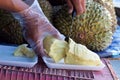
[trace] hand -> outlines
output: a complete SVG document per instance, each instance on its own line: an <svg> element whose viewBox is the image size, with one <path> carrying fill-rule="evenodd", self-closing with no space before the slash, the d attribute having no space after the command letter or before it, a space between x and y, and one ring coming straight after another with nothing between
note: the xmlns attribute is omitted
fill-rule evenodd
<svg viewBox="0 0 120 80"><path fill-rule="evenodd" d="M31 16L27 16L24 21L25 21L25 26L28 26L23 28L25 29L23 30L24 32L24 36L25 38L29 43L36 53L41 54L43 57L45 55L43 47L43 39L48 35L52 35L57 38L62 39L62 35L56 30L58 29L55 29L49 21L42 15L40 15L32 11L32 15Z"/></svg>
<svg viewBox="0 0 120 80"><path fill-rule="evenodd" d="M40 6L37 5L37 6L30 7L27 9L21 12L15 13L12 14L17 18L15 19L18 19L19 20L21 24L24 37L26 40L30 45L35 52L36 53L41 56L45 56L44 50L43 47L43 40L47 35L51 35L59 39L62 39L63 37L55 27L51 24L43 13L40 7Z"/></svg>
<svg viewBox="0 0 120 80"><path fill-rule="evenodd" d="M75 8L77 15L79 15L85 12L86 8L85 2L87 1L85 0L66 0L69 8L69 13L72 13L74 8Z"/></svg>

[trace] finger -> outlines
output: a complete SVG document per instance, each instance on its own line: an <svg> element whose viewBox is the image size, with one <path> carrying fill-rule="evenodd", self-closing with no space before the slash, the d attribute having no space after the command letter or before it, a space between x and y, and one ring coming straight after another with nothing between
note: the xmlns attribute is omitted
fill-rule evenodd
<svg viewBox="0 0 120 80"><path fill-rule="evenodd" d="M77 15L79 15L83 13L83 9L82 2L81 0L76 0L72 1L73 4L77 13Z"/></svg>
<svg viewBox="0 0 120 80"><path fill-rule="evenodd" d="M73 11L73 3L72 5L71 0L66 0L66 1L68 5L69 9L68 13L72 13Z"/></svg>
<svg viewBox="0 0 120 80"><path fill-rule="evenodd" d="M83 13L86 11L86 0L84 0L82 1Z"/></svg>

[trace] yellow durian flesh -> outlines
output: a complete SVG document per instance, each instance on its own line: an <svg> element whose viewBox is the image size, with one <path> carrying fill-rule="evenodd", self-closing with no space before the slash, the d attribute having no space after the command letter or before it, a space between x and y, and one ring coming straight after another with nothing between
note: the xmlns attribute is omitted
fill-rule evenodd
<svg viewBox="0 0 120 80"><path fill-rule="evenodd" d="M35 55L34 51L28 48L27 45L28 44L21 44L23 45L19 45L14 52L14 56L25 56L31 58L35 56Z"/></svg>
<svg viewBox="0 0 120 80"><path fill-rule="evenodd" d="M89 49L88 50L86 46L79 44L75 43L72 39L69 39L69 48L67 52L66 53L66 57L63 59L65 59L65 63L68 64L82 65L86 65L99 66L101 63L101 61L98 55L90 50Z"/></svg>
<svg viewBox="0 0 120 80"><path fill-rule="evenodd" d="M64 63L67 64L82 65L88 65L97 66L101 65L102 62L101 61L99 56L95 53L88 49L86 46L79 44L75 43L70 37L68 43L66 41L60 40L57 39L51 36L47 36L44 40L43 43L45 51L49 57L51 57L56 63L60 61L60 60L64 58Z"/></svg>
<svg viewBox="0 0 120 80"><path fill-rule="evenodd" d="M43 41L44 48L47 55L51 57L55 62L58 62L65 57L65 52L67 51L65 51L68 45L66 41L57 39L52 36L47 36Z"/></svg>

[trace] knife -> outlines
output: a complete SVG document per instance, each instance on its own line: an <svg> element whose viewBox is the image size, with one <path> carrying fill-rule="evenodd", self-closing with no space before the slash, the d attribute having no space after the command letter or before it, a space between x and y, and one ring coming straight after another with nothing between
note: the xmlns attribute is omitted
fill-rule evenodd
<svg viewBox="0 0 120 80"><path fill-rule="evenodd" d="M72 16L70 29L68 36L65 37L65 41L67 41L68 43L68 41L72 34L71 35L73 26L74 20L75 16L76 18L76 12L74 7L71 17Z"/></svg>
<svg viewBox="0 0 120 80"><path fill-rule="evenodd" d="M71 24L70 28L70 32L69 37L71 37L72 33L73 26L75 15L76 17L76 13L75 9L73 9L72 16Z"/></svg>

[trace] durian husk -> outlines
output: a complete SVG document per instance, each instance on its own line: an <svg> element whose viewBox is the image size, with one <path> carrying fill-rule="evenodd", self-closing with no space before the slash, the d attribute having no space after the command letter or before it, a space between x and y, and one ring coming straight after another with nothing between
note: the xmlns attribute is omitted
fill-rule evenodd
<svg viewBox="0 0 120 80"><path fill-rule="evenodd" d="M26 43L26 42L23 37L22 32L21 26L20 25L18 21L14 19L14 18L11 14L11 13L5 10L0 9L0 35L1 33L0 37L0 41L13 44L21 44ZM52 7L50 3L46 0L38 0L39 3L43 11L49 20L52 22L52 18L51 20L52 14Z"/></svg>
<svg viewBox="0 0 120 80"><path fill-rule="evenodd" d="M20 30L22 30L20 26L20 25L17 20L15 20L11 14L7 11L3 10L0 10L0 35L1 33L0 38L2 42L3 42L15 44L21 44L25 42L24 38L22 36L22 31Z"/></svg>
<svg viewBox="0 0 120 80"><path fill-rule="evenodd" d="M115 19L116 17L113 10L113 12L110 11L112 10L108 9L108 5L106 9L106 6L103 6L103 4L99 3L96 1L90 0L86 0L86 12L80 15L81 16L76 16L74 20L73 21L73 26L72 23L72 19L71 15L68 14L68 10L66 5L63 5L61 9L58 10L55 14L53 21L54 25L60 32L66 36L69 36L69 34L71 38L76 42L84 45L91 50L96 51L101 51L105 49L111 44L112 40L112 36L116 27L116 19ZM111 9L114 10L114 9L111 5ZM72 24L72 28L71 30L71 26ZM106 4L105 2L104 5ZM109 1L108 3L110 3Z"/></svg>
<svg viewBox="0 0 120 80"><path fill-rule="evenodd" d="M110 13L112 17L112 27L113 33L115 31L117 22L115 10L113 2L113 0L93 0L99 3L107 9Z"/></svg>

